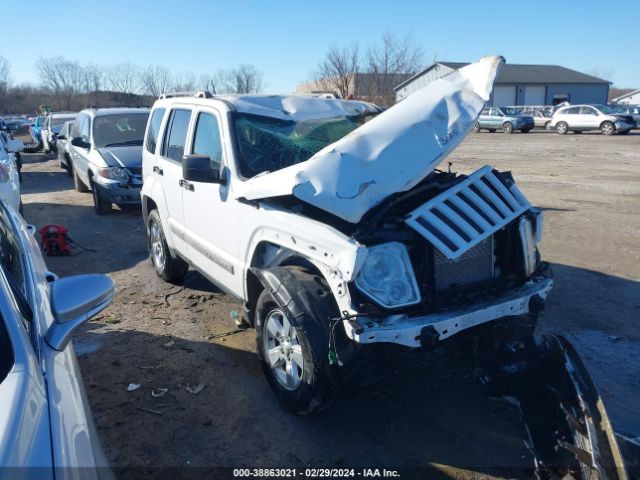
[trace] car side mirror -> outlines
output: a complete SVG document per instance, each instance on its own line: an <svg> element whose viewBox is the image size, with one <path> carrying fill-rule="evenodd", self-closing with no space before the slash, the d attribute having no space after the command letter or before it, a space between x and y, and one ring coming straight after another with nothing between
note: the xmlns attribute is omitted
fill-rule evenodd
<svg viewBox="0 0 640 480"><path fill-rule="evenodd" d="M90 149L90 143L89 143L85 141L80 137L75 137L71 139L71 144L74 146L85 149Z"/></svg>
<svg viewBox="0 0 640 480"><path fill-rule="evenodd" d="M54 350L63 351L78 327L103 310L110 304L114 297L115 287L113 280L108 276L100 274L85 274L55 280L50 283L50 300L54 321L45 334L45 340Z"/></svg>
<svg viewBox="0 0 640 480"><path fill-rule="evenodd" d="M24 147L24 143L20 140L16 140L12 139L13 140L8 140L6 143L6 148L8 152L13 153L18 153L23 151Z"/></svg>
<svg viewBox="0 0 640 480"><path fill-rule="evenodd" d="M188 181L207 183L224 183L224 177L222 173L221 165L217 162L214 162L208 155L187 155L183 157L182 167L183 171L183 178Z"/></svg>

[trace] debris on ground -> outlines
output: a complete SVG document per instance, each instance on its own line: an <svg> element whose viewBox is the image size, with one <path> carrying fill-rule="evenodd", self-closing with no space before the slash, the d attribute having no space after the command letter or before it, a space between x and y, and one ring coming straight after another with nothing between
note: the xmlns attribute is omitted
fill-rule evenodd
<svg viewBox="0 0 640 480"><path fill-rule="evenodd" d="M148 408L144 407L136 407L136 411L137 410L148 413L158 416L162 416L162 412L161 411Z"/></svg>
<svg viewBox="0 0 640 480"><path fill-rule="evenodd" d="M157 398L163 397L168 391L168 388L156 388L151 391L151 393L152 397Z"/></svg>
<svg viewBox="0 0 640 480"><path fill-rule="evenodd" d="M173 347L175 345L175 341L172 340L167 342L164 345L164 347L169 348Z"/></svg>
<svg viewBox="0 0 640 480"><path fill-rule="evenodd" d="M204 388L205 385L201 383L196 384L198 385L193 386L190 384L185 385L185 390L189 393L195 395L199 394Z"/></svg>
<svg viewBox="0 0 640 480"><path fill-rule="evenodd" d="M134 391L140 388L141 385L140 384L130 383L127 387L127 391L130 392Z"/></svg>

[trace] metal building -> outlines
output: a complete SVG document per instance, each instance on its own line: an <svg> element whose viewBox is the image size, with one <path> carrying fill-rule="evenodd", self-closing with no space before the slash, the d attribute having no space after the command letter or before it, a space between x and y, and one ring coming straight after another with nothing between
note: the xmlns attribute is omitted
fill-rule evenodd
<svg viewBox="0 0 640 480"><path fill-rule="evenodd" d="M557 65L540 65L504 64L501 69L496 80L493 95L487 105L496 106L519 105L554 105L567 101L571 103L599 103L606 104L610 85L608 81ZM426 85L467 65L469 63L451 62L436 62L424 70L418 73L395 87L396 101L400 101Z"/></svg>
<svg viewBox="0 0 640 480"><path fill-rule="evenodd" d="M612 99L612 103L624 105L640 105L640 89L638 90L632 91Z"/></svg>

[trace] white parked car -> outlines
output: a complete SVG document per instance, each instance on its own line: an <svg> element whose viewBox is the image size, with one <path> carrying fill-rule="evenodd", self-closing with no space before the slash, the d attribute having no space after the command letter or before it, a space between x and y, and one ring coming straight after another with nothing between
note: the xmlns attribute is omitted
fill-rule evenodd
<svg viewBox="0 0 640 480"><path fill-rule="evenodd" d="M24 145L22 141L12 139L4 132L0 132L0 199L4 200L15 209L21 212L22 208L20 190L20 178L17 163L16 155L23 151Z"/></svg>
<svg viewBox="0 0 640 480"><path fill-rule="evenodd" d="M96 432L71 339L72 334L82 324L108 306L114 295L114 282L106 275L82 275L60 279L46 270L40 247L34 237L34 226L28 226L12 207L0 200L0 469L2 478L70 479L81 478L95 479L112 477Z"/></svg>
<svg viewBox="0 0 640 480"><path fill-rule="evenodd" d="M180 282L190 265L245 304L246 320L256 328L258 353L268 382L285 407L300 414L326 407L341 385L370 364L379 344L391 343L413 348L434 346L471 328L485 326L488 332L501 319L530 330L553 284L548 266L540 261L536 246L541 236L542 216L521 193L510 174L484 167L467 176L435 169L466 136L489 97L502 58L488 57L432 83L383 113L371 103L299 96L212 96L203 92L194 96L166 96L155 102L148 122L143 151L143 210L152 262L158 275L169 282Z"/></svg>
<svg viewBox="0 0 640 480"><path fill-rule="evenodd" d="M65 122L75 120L77 113L75 112L60 112L58 113L52 113L46 116L42 130L41 137L42 139L43 149L46 154L56 149L56 137Z"/></svg>
<svg viewBox="0 0 640 480"><path fill-rule="evenodd" d="M102 215L110 212L114 203L118 205L139 205L142 182L142 143L149 113L148 108L122 108L106 107L86 109L80 112L71 129L70 152L72 171L76 191L83 192L91 190L96 213Z"/></svg>
<svg viewBox="0 0 640 480"><path fill-rule="evenodd" d="M602 134L609 135L616 133L627 134L634 126L634 122L632 116L617 113L614 109L605 105L570 105L558 109L553 115L548 128L554 129L560 134L565 134L570 131L577 133L585 131L596 130L600 130Z"/></svg>

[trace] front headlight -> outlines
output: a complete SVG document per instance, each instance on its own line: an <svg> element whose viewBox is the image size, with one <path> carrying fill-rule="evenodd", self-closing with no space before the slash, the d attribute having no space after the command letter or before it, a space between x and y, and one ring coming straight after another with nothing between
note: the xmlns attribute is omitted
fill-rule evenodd
<svg viewBox="0 0 640 480"><path fill-rule="evenodd" d="M526 277L529 277L535 273L537 267L536 248L536 244L533 225L528 216L524 215L519 219L519 229L522 248L524 273Z"/></svg>
<svg viewBox="0 0 640 480"><path fill-rule="evenodd" d="M102 177L106 179L120 181L124 180L128 180L128 175L125 170L119 167L108 167L104 168L98 168L98 174Z"/></svg>
<svg viewBox="0 0 640 480"><path fill-rule="evenodd" d="M366 295L383 307L392 308L410 305L420 302L420 295L411 263L405 246L397 242L391 242L369 248L369 253L355 281L356 286Z"/></svg>

